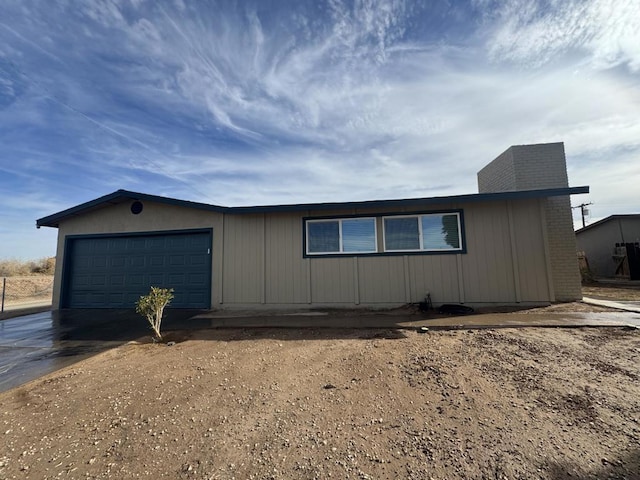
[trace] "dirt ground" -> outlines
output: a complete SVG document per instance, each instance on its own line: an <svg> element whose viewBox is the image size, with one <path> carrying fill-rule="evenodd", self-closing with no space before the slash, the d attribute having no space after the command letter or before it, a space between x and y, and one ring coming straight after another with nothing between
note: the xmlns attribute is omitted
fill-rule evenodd
<svg viewBox="0 0 640 480"><path fill-rule="evenodd" d="M637 285L633 284L626 284L628 285L602 282L583 286L583 295L594 298L609 300L632 301L640 301L640 281Z"/></svg>
<svg viewBox="0 0 640 480"><path fill-rule="evenodd" d="M18 305L41 300L46 301L51 301L53 286L53 275L32 275L30 276L18 276L6 277L5 292L5 306ZM0 289L2 289L2 279L0 279Z"/></svg>
<svg viewBox="0 0 640 480"><path fill-rule="evenodd" d="M640 478L640 332L618 328L584 329L540 329L527 328L471 331L349 330L292 329L214 330L171 333L176 345L134 343L119 347L0 395L0 479L22 478L317 479L447 479L458 478L491 479Z"/></svg>

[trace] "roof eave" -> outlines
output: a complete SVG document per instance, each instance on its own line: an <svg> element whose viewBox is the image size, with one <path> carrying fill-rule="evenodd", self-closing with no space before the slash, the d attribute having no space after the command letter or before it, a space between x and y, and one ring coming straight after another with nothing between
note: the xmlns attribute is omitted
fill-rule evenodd
<svg viewBox="0 0 640 480"><path fill-rule="evenodd" d="M39 228L43 226L58 228L60 222L69 218L85 214L89 212L102 208L108 205L115 205L127 200L142 200L192 208L202 209L211 211L220 212L226 211L227 207L220 206L188 201L142 193L124 190L120 190L56 213L36 220L36 227Z"/></svg>
<svg viewBox="0 0 640 480"><path fill-rule="evenodd" d="M119 190L115 192L37 220L36 226L58 227L60 222L69 218L81 215L103 207L107 204L114 205L126 200L143 200L222 213L231 213L240 214L290 212L310 210L334 210L360 208L380 208L434 205L457 202L461 203L470 202L509 200L518 200L589 193L589 186L563 188L471 194L438 197L350 202L317 203L236 207L226 207L182 200L123 190Z"/></svg>
<svg viewBox="0 0 640 480"><path fill-rule="evenodd" d="M233 207L229 207L229 212L238 214L247 213L262 213L289 212L307 210L332 210L362 208L403 207L409 206L432 205L457 202L470 202L525 199L572 195L589 193L589 186L534 190L513 191L473 194L467 194L450 196L387 200L381 200L350 202L317 203L301 204Z"/></svg>

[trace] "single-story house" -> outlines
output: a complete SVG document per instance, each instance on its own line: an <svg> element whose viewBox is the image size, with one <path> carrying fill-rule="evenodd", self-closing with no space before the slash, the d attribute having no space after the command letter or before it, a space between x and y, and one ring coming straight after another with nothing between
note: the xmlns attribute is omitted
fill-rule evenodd
<svg viewBox="0 0 640 480"><path fill-rule="evenodd" d="M175 291L174 308L230 309L243 308L387 307L422 301L428 292L434 303L489 304L545 304L582 298L569 195L588 193L589 187L569 187L563 143L512 146L478 173L478 194L389 200L236 207L225 207L121 190L37 220L37 225L59 229L53 300L54 309L81 308L129 308L152 286L172 287Z"/></svg>
<svg viewBox="0 0 640 480"><path fill-rule="evenodd" d="M640 280L640 214L626 214L622 215L612 215L582 228L576 231L577 249L585 253L591 273L597 277L610 278L618 276L624 276L636 280Z"/></svg>

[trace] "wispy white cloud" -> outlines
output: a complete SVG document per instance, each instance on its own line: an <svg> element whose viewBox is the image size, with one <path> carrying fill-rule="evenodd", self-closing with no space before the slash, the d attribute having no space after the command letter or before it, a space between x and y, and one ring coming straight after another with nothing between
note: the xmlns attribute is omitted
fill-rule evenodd
<svg viewBox="0 0 640 480"><path fill-rule="evenodd" d="M513 0L491 6L496 7L495 14L490 16L492 32L488 46L490 54L496 60L511 60L534 66L539 66L554 60L568 52L578 55L587 63L597 69L608 69L623 64L636 73L640 68L640 0L553 0L547 1L525 0Z"/></svg>
<svg viewBox="0 0 640 480"><path fill-rule="evenodd" d="M640 106L639 67L637 0L610 2L602 0L581 1L485 0L447 6L394 0L271 2L196 2L128 0L58 1L43 11L39 3L26 0L0 6L0 51L0 172L0 185L40 216L121 188L227 205L395 198L475 192L475 172L510 145L565 140L572 185L592 184L594 204L631 205L633 164L640 164L638 113ZM607 158L605 175L601 175L601 158Z"/></svg>

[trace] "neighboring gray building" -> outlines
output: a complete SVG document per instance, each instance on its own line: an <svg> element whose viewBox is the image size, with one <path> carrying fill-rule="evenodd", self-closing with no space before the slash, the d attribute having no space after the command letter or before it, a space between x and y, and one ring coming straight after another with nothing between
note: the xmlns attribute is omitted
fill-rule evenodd
<svg viewBox="0 0 640 480"><path fill-rule="evenodd" d="M591 224L576 231L577 250L585 252L591 273L597 277L610 278L617 276L616 270L620 267L626 256L627 265L623 269L629 275L629 267L634 267L635 254L627 255L627 249L626 244L640 244L640 214L627 214L625 215L613 215ZM631 265L627 262L631 259Z"/></svg>
<svg viewBox="0 0 640 480"><path fill-rule="evenodd" d="M38 220L36 225L59 228L53 308L128 308L153 285L175 288L174 308L232 308L387 307L422 301L429 291L435 304L460 303L475 305L500 304L544 304L581 298L580 285L569 195L588 193L588 187L568 187L563 143L511 147L478 174L479 194L395 200L241 207L222 207L121 190Z"/></svg>

